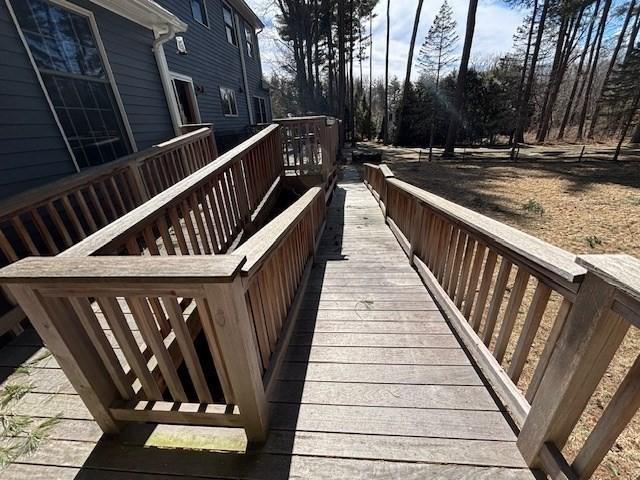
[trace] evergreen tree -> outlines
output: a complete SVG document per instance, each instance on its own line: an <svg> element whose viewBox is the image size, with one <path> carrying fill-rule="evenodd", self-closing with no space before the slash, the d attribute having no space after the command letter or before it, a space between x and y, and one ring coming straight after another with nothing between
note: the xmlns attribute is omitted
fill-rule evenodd
<svg viewBox="0 0 640 480"><path fill-rule="evenodd" d="M431 111L429 133L429 160L431 160L434 137L435 119L439 94L440 78L443 71L457 61L455 54L458 38L456 31L456 22L453 17L453 11L445 0L434 20L426 36L417 60L420 69L423 74L434 78L434 97L436 104Z"/></svg>

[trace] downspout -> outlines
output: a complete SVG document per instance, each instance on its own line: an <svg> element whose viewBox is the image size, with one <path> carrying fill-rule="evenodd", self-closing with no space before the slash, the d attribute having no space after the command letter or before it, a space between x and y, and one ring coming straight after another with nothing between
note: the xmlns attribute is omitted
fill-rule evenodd
<svg viewBox="0 0 640 480"><path fill-rule="evenodd" d="M244 87L248 110L250 125L255 125L253 108L250 97L249 87L246 70L246 66L244 54L244 50L246 47L246 41L244 29L240 30L241 24L240 26L239 16L234 12L235 21L238 40L239 45L238 46L240 53L241 66L243 78ZM245 41L241 41L242 38Z"/></svg>
<svg viewBox="0 0 640 480"><path fill-rule="evenodd" d="M168 25L168 31L163 34L157 35L153 43L153 51L159 71L161 81L166 98L173 127L176 136L181 135L181 118L174 94L172 82L169 73L168 66L163 47L164 44L175 37L175 29L173 25Z"/></svg>

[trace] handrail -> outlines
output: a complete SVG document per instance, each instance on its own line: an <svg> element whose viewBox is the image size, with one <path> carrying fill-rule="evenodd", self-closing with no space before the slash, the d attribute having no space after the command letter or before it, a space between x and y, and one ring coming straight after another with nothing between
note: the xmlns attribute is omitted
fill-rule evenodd
<svg viewBox="0 0 640 480"><path fill-rule="evenodd" d="M233 254L244 256L247 260L242 269L243 273L248 276L252 276L262 265L269 256L281 243L289 235L289 230L299 222L314 205L323 194L322 188L317 187L313 187L306 192L301 198L261 229L245 243L236 249Z"/></svg>
<svg viewBox="0 0 640 480"><path fill-rule="evenodd" d="M249 216L257 207L271 186L280 176L282 167L277 156L279 126L272 125L222 155L217 159L138 207L134 210L62 253L63 256L86 256L106 253L125 244L130 238L159 220L162 222L168 211L182 205L185 210L195 212L194 205L184 205L185 201L198 192L197 203L207 210L217 210L217 214L205 218L209 230L216 230L209 235L209 241L218 253L226 250L249 220ZM237 197L229 197L229 182L238 181L242 188L236 190ZM241 214L237 225L230 225L227 215L233 215L232 211ZM242 202L243 212L238 212L238 201ZM208 201L199 195L205 195L209 197ZM156 225L155 227L163 230L167 228ZM221 180L220 175L230 175ZM261 156L270 151L266 158ZM182 218L185 219L185 213L181 212ZM177 223L173 228L180 228ZM247 165L241 165L245 160ZM201 238L207 238L205 233Z"/></svg>
<svg viewBox="0 0 640 480"><path fill-rule="evenodd" d="M530 466L542 469L554 478L589 479L640 406L640 354L635 361L570 466L561 452L630 327L640 327L640 260L626 255L590 255L578 257L543 241L397 179L387 167L364 164L365 182L379 202L390 228L490 384L507 408L520 431L517 445ZM535 339L543 343L544 349L526 382L522 378ZM542 338L540 325L548 321L549 335Z"/></svg>
<svg viewBox="0 0 640 480"><path fill-rule="evenodd" d="M211 128L201 128L194 131L109 163L88 169L80 173L25 192L0 202L0 264L7 264L29 255L54 255L78 242L142 204L154 195L174 184L215 159L218 155ZM23 313L16 306L0 317L0 335L10 330L18 334L21 330L20 321L25 318ZM4 292L10 306L16 303Z"/></svg>

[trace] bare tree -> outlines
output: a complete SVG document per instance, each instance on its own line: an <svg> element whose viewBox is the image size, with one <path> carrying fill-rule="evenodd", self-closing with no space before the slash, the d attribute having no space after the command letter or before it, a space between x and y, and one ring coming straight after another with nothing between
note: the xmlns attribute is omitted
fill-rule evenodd
<svg viewBox="0 0 640 480"><path fill-rule="evenodd" d="M434 20L426 36L417 60L420 70L425 74L434 78L434 102L439 102L439 88L442 71L457 61L456 50L459 37L456 32L457 24L453 17L453 11L445 0ZM429 130L429 160L432 159L434 137L435 115L438 106L434 104L431 110Z"/></svg>
<svg viewBox="0 0 640 480"><path fill-rule="evenodd" d="M386 19L386 41L385 64L385 77L384 100L383 132L383 140L384 144L389 144L389 116L388 93L389 75L388 77L389 69L389 54L390 32L390 0L387 0Z"/></svg>
<svg viewBox="0 0 640 480"><path fill-rule="evenodd" d="M446 139L444 155L453 155L457 133L460 123L461 115L464 99L464 86L467 73L474 33L475 28L478 0L470 0L466 26L464 45L461 60L457 77L453 108L450 117L449 125Z"/></svg>

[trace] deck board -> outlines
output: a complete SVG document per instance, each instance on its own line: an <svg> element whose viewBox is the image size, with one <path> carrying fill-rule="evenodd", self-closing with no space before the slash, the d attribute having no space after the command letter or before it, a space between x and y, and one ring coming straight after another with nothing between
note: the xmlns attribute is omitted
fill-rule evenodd
<svg viewBox="0 0 640 480"><path fill-rule="evenodd" d="M47 357L32 365L29 380L34 388L17 405L15 411L45 418L61 412L63 418L33 455L20 458L0 473L0 478L165 480L169 478L284 479L383 479L408 478L525 480L534 478L518 451L512 426L468 357L384 221L375 199L350 170L335 191L325 230L289 346L270 401L272 417L270 437L265 445L245 451L241 446L244 435L241 430L163 425L155 427L130 426L117 438L104 437L53 358ZM15 367L38 358L43 351L34 332L28 332L0 351L0 373L8 384L16 379ZM197 444L201 449L185 448Z"/></svg>

